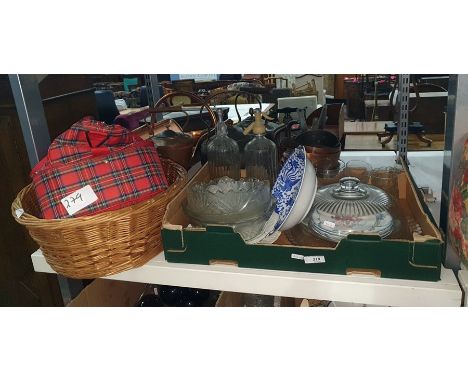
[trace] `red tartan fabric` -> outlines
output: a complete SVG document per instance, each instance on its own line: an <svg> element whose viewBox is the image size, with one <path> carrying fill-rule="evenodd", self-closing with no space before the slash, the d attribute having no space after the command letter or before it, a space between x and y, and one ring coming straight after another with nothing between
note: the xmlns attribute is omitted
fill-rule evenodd
<svg viewBox="0 0 468 382"><path fill-rule="evenodd" d="M74 160L81 159L81 160L95 156L90 147L95 148L106 149L109 151L117 150L125 146L138 141L143 141L139 136L131 132L119 125L106 125L105 123L93 120L89 117L85 117L55 139L50 146L48 152L48 161L51 163L67 163Z"/></svg>
<svg viewBox="0 0 468 382"><path fill-rule="evenodd" d="M168 185L156 149L151 141L146 141L118 125L108 125L85 118L57 137L49 148L48 155L32 170L31 175L38 200L44 219L71 217L60 200L89 184L97 197L97 200L74 214L73 217L91 215L105 211L116 210L147 199L165 190Z"/></svg>

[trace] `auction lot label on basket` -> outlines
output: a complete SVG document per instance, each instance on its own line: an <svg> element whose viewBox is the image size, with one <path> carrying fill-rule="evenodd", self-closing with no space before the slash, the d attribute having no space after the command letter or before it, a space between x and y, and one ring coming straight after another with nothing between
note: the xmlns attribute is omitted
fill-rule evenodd
<svg viewBox="0 0 468 382"><path fill-rule="evenodd" d="M61 200L61 202L66 209L70 216L91 204L97 200L98 198L93 190L90 185L86 185L86 186L70 194Z"/></svg>

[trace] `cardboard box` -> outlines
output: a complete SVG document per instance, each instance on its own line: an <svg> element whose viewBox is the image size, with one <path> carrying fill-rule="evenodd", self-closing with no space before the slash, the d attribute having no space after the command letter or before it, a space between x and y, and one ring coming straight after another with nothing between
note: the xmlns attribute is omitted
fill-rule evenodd
<svg viewBox="0 0 468 382"><path fill-rule="evenodd" d="M210 225L205 228L195 227L188 228L189 221L182 207L188 189L193 183L210 179L206 165L199 171L179 194L168 204L162 226L162 236L166 261L180 263L203 264L224 263L241 267L319 273L344 274L369 273L381 277L433 281L440 280L443 242L442 237L431 216L407 168L398 176L398 205L395 211L400 215L401 229L387 239L381 239L378 235L368 234L351 234L337 244L320 239L314 239L306 245L293 245L284 232L274 244L269 245L263 244L247 245L239 234L235 233L230 226ZM308 263L296 257L320 256L321 263Z"/></svg>
<svg viewBox="0 0 468 382"><path fill-rule="evenodd" d="M273 297L271 307L319 307L328 306L329 301L325 301L308 299L285 297ZM215 306L216 307L245 307L248 302L249 294L233 292L224 291L220 294Z"/></svg>
<svg viewBox="0 0 468 382"><path fill-rule="evenodd" d="M133 307L137 302L146 289L146 284L122 281L102 279L96 279L81 291L80 294L67 305L69 307Z"/></svg>

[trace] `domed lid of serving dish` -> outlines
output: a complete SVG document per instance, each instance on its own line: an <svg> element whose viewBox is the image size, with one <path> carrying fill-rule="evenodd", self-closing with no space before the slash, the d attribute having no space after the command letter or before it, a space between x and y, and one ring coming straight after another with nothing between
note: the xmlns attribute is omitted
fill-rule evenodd
<svg viewBox="0 0 468 382"><path fill-rule="evenodd" d="M374 186L359 183L359 179L352 177L343 177L338 184L333 184L320 188L317 192L314 203L307 219L308 227L321 237L337 242L352 232L376 233L383 237L389 236L393 229L393 219L387 210L391 204L391 199L384 191Z"/></svg>

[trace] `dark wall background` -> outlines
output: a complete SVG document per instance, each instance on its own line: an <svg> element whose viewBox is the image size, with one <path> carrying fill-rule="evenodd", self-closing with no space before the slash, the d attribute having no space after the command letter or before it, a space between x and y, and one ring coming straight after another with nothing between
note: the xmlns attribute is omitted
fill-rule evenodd
<svg viewBox="0 0 468 382"><path fill-rule="evenodd" d="M63 304L56 276L34 272L30 256L38 247L22 226L18 225L11 215L11 203L22 188L30 183L29 173L30 167L25 145L11 90L8 75L0 75L0 173L2 178L0 182L0 306L58 306ZM93 89L93 78L88 75L47 75L39 85L51 139L53 139L82 117L86 115L96 115L96 108Z"/></svg>

